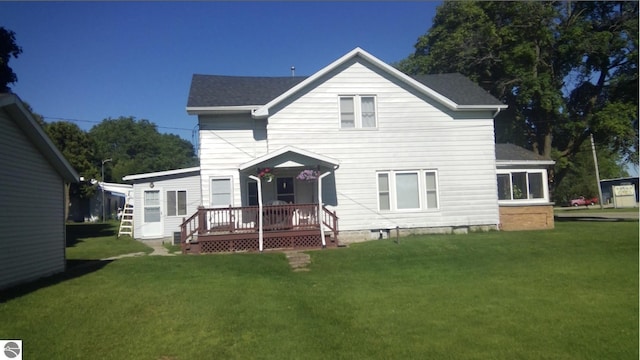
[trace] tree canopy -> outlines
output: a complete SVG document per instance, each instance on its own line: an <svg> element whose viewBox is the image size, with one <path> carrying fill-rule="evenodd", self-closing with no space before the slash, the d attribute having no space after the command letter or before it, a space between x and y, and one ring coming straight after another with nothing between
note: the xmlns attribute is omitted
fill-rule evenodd
<svg viewBox="0 0 640 360"><path fill-rule="evenodd" d="M14 84L17 80L17 76L9 65L9 61L11 57L16 58L22 53L22 48L16 44L15 35L13 31L0 27L0 93L6 92L10 92L9 84Z"/></svg>
<svg viewBox="0 0 640 360"><path fill-rule="evenodd" d="M561 181L567 170L566 165L575 161L592 133L599 147L612 154L619 154L624 160L637 163L638 159L638 2L446 2L439 7L430 30L417 41L414 54L397 64L401 71L412 74L459 72L470 78L510 107L496 118L496 140L524 146L558 162L556 169L556 181Z"/></svg>
<svg viewBox="0 0 640 360"><path fill-rule="evenodd" d="M194 150L191 143L173 134L162 134L157 131L157 126L148 120L137 120L132 117L120 117L116 119L106 119L89 130L88 134L95 145L95 164L101 167L103 159L113 159L105 168L105 181L121 182L123 176L135 174L168 170L198 165Z"/></svg>

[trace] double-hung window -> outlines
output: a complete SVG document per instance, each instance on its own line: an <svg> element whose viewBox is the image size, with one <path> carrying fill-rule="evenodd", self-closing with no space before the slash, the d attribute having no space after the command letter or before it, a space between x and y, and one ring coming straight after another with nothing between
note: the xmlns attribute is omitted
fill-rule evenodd
<svg viewBox="0 0 640 360"><path fill-rule="evenodd" d="M231 178L212 178L211 181L211 207L215 208L232 206L232 195Z"/></svg>
<svg viewBox="0 0 640 360"><path fill-rule="evenodd" d="M430 170L426 171L418 170L409 170L405 171L386 171L377 173L378 201L379 211L411 210L438 209L438 196L437 175L436 171Z"/></svg>
<svg viewBox="0 0 640 360"><path fill-rule="evenodd" d="M497 178L498 188L498 199L501 201L517 201L544 202L548 201L548 191L546 170L513 170L509 171L505 170L498 170Z"/></svg>
<svg viewBox="0 0 640 360"><path fill-rule="evenodd" d="M363 128L377 128L376 105L375 96L365 95L349 95L347 96L340 96L340 126L342 129Z"/></svg>
<svg viewBox="0 0 640 360"><path fill-rule="evenodd" d="M167 191L166 195L167 209L167 216L182 216L187 214L187 192L181 190L179 191Z"/></svg>

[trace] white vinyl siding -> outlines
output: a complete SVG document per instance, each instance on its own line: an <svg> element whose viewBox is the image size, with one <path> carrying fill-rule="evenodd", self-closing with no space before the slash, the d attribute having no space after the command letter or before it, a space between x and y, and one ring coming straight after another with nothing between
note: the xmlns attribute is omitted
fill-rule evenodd
<svg viewBox="0 0 640 360"><path fill-rule="evenodd" d="M187 192L183 190L181 191L167 191L166 197L167 199L167 216L183 216L187 214Z"/></svg>
<svg viewBox="0 0 640 360"><path fill-rule="evenodd" d="M175 232L180 232L180 225L184 219L188 218L196 213L198 206L203 204L200 177L197 171L193 171L177 175L165 177L156 177L137 180L133 183L134 202L136 209L134 212L134 238L139 239L154 238L149 229L144 222L144 191L162 189L162 196L167 195L167 199L162 197L164 211L160 212L163 229L163 237L173 237ZM178 198L178 202L175 204L176 210L179 214L175 215L171 215L170 205L171 202L169 194L173 194L174 192ZM182 205L182 192L185 196L185 215L179 215L183 212ZM151 182L155 183L153 189L149 187Z"/></svg>
<svg viewBox="0 0 640 360"><path fill-rule="evenodd" d="M350 96L340 96L339 106L340 108L340 125L342 129L359 128L376 128L377 124L376 119L376 111L375 96L348 95Z"/></svg>
<svg viewBox="0 0 640 360"><path fill-rule="evenodd" d="M0 239L0 289L13 285L64 271L65 267L65 257L64 180L20 128L4 110L0 108L0 172L0 197L4 210L0 219L0 228L2 232Z"/></svg>
<svg viewBox="0 0 640 360"><path fill-rule="evenodd" d="M507 203L512 202L516 203L525 202L547 202L549 198L547 180L546 170L526 170L498 170L497 178L498 190L498 198L501 203Z"/></svg>
<svg viewBox="0 0 640 360"><path fill-rule="evenodd" d="M220 207L227 207L233 205L232 198L231 178L215 178L211 180L211 205L213 208Z"/></svg>

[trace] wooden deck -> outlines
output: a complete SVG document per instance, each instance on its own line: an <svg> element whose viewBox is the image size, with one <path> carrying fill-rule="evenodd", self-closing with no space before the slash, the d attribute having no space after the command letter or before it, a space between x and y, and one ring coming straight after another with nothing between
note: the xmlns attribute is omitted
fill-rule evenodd
<svg viewBox="0 0 640 360"><path fill-rule="evenodd" d="M188 254L259 251L260 209L256 206L248 207L233 207L218 209L200 208L196 214L184 220L181 226L181 242L182 252ZM335 213L328 210L323 206L321 212L318 204L289 204L264 206L262 210L263 250L284 249L308 249L319 248L323 246L322 242L321 223L324 230L326 247L334 247L338 246L338 219Z"/></svg>

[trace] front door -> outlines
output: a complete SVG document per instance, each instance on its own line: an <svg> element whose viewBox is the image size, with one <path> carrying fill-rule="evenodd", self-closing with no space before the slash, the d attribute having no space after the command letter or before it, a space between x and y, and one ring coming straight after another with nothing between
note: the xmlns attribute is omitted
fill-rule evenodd
<svg viewBox="0 0 640 360"><path fill-rule="evenodd" d="M294 177L278 177L276 180L276 190L277 200L283 201L287 203L295 203L294 181Z"/></svg>
<svg viewBox="0 0 640 360"><path fill-rule="evenodd" d="M163 227L161 206L162 202L162 191L158 189L156 190L144 190L143 223L141 228L142 238L157 238L163 236Z"/></svg>

